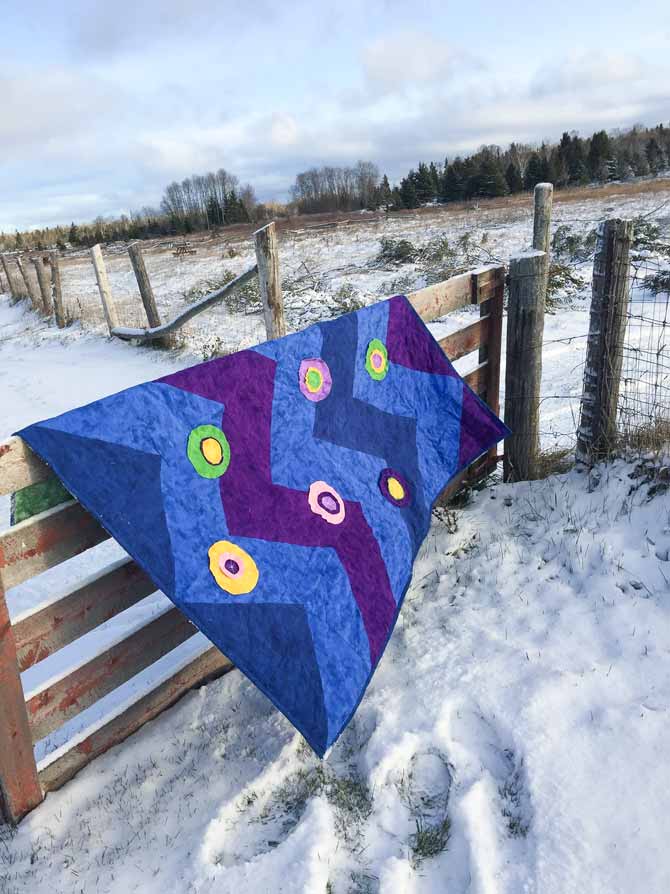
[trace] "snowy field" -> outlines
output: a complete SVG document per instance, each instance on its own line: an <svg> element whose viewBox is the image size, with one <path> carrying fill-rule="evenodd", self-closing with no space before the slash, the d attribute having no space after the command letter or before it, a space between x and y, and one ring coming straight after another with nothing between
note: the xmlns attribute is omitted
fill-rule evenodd
<svg viewBox="0 0 670 894"><path fill-rule="evenodd" d="M238 671L202 688L94 763L47 800L14 831L0 825L0 892L176 892L362 894L469 892L473 894L605 894L670 891L670 865L663 820L670 810L670 766L666 760L670 714L670 498L631 463L617 461L590 477L573 472L538 482L488 487L461 509L438 514L419 558L398 626L354 721L321 763L288 723ZM199 361L215 337L230 345L241 333L250 344L262 337L259 318L216 311L200 319L178 354L137 348L104 338L95 316L60 332L0 295L0 438L33 421ZM284 235L281 264L296 278L308 267L310 288L287 299L293 328L334 312L351 289L364 300L402 290L393 279L423 275L411 264L390 271L366 266L378 255L380 235L423 243L445 232L445 217L419 218L321 233ZM588 318L587 289L546 317L542 417L544 446L573 442ZM31 691L165 608L167 599L156 594L23 675L24 689ZM146 258L165 316L184 306L183 293L225 265L237 273L251 262L250 250L224 262L219 254L178 263L169 253ZM87 573L119 559L122 551L108 542L7 593L13 620L35 603L62 595ZM173 664L207 647L200 634L36 748L41 764L50 761L67 736L76 738ZM531 241L528 208L464 213L449 226L480 228L492 257L506 259ZM646 214L668 198L658 194L556 206L554 218L591 229L600 217ZM93 306L82 259L66 271ZM113 290L120 295L123 277L108 261ZM183 280L170 281L175 264L184 264ZM7 522L7 501L0 504L0 530Z"/></svg>

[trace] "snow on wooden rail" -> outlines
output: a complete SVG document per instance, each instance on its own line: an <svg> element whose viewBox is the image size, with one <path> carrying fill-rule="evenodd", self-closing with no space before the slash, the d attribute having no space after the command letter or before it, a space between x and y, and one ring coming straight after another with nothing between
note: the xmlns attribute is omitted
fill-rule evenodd
<svg viewBox="0 0 670 894"><path fill-rule="evenodd" d="M134 339L142 342L159 339L177 330L194 317L220 301L226 296L249 281L258 271L258 265L254 265L239 276L223 287L208 294L169 322L164 324L142 329L131 328L116 326L110 329L111 334L121 339L128 340Z"/></svg>
<svg viewBox="0 0 670 894"><path fill-rule="evenodd" d="M175 702L190 689L233 668L229 659L205 641L181 612L170 606L137 624L97 654L25 693L20 674L156 591L154 584L130 557L116 561L80 582L71 592L42 602L10 621L4 591L108 539L107 531L74 499L25 520L0 535L0 791L0 809L14 823L40 803L48 792L61 786L92 759L117 744ZM470 304L480 306L480 319L441 340L441 345L452 361L478 350L478 365L465 379L498 413L504 270L501 266L465 273L411 294L409 299L426 323ZM147 689L129 697L37 764L33 745L113 691L117 690L143 670L160 666L160 659L171 661ZM48 479L53 473L18 437L0 443L0 496ZM454 494L466 479L487 475L496 465L495 448L449 486L444 495ZM227 288L256 274L255 266ZM202 300L214 304L222 290ZM157 336L172 331L163 326ZM189 313L202 311L202 302ZM126 337L140 337L132 329ZM268 279L277 279L269 267Z"/></svg>

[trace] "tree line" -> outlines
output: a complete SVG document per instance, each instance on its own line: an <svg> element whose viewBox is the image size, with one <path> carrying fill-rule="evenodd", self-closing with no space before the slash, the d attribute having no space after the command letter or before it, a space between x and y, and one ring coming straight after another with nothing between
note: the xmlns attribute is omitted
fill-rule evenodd
<svg viewBox="0 0 670 894"><path fill-rule="evenodd" d="M639 126L609 134L603 129L584 139L576 132L565 132L557 144L544 143L539 147L514 142L505 150L496 145L485 145L471 155L441 162L421 162L391 187L387 174L379 176L376 166L368 162L359 162L355 168L314 168L298 175L291 194L300 213L383 208L390 210L412 209L428 203L442 203L508 195L530 190L539 182L552 182L556 188L631 179L638 176L655 175L670 167L670 128L661 124L653 128ZM359 175L365 170L365 179Z"/></svg>
<svg viewBox="0 0 670 894"><path fill-rule="evenodd" d="M564 132L558 143L542 143L539 147L515 142L505 149L487 144L468 156L420 163L393 185L372 161L362 161L347 167L325 166L312 168L296 175L288 205L258 204L252 185L241 185L237 177L223 168L170 183L165 189L159 206L111 219L98 218L90 224L60 226L10 234L0 233L0 250L90 246L99 243L181 235L237 223L258 222L288 214L385 209L390 211L415 208L428 203L445 203L509 195L532 189L539 182L551 182L558 188L631 179L635 177L659 174L670 167L670 127L662 124L649 128L640 125L608 133L602 129L583 139L576 131Z"/></svg>

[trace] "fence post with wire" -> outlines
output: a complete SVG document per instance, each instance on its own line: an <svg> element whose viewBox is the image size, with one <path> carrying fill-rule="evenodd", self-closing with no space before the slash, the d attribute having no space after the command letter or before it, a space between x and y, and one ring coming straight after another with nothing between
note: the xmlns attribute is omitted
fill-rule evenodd
<svg viewBox="0 0 670 894"><path fill-rule="evenodd" d="M539 415L542 366L542 347L545 311L547 255L544 251L532 250L510 258L509 273L509 303L508 310L504 421L513 434L505 441L504 468L504 481L528 480L536 477L539 448Z"/></svg>
<svg viewBox="0 0 670 894"><path fill-rule="evenodd" d="M590 466L611 453L617 441L617 413L628 310L630 253L633 231L632 220L612 219L602 223L598 229L594 263L590 320L577 441L576 456L578 462Z"/></svg>

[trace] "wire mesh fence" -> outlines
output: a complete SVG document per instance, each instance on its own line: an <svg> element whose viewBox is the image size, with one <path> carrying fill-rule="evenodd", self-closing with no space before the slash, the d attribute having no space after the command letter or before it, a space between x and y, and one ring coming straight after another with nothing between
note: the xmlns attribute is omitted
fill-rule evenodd
<svg viewBox="0 0 670 894"><path fill-rule="evenodd" d="M634 252L629 276L629 295L626 316L626 333L623 345L621 379L617 412L617 429L625 445L642 449L657 449L670 440L670 243L660 226L656 226L655 251Z"/></svg>

